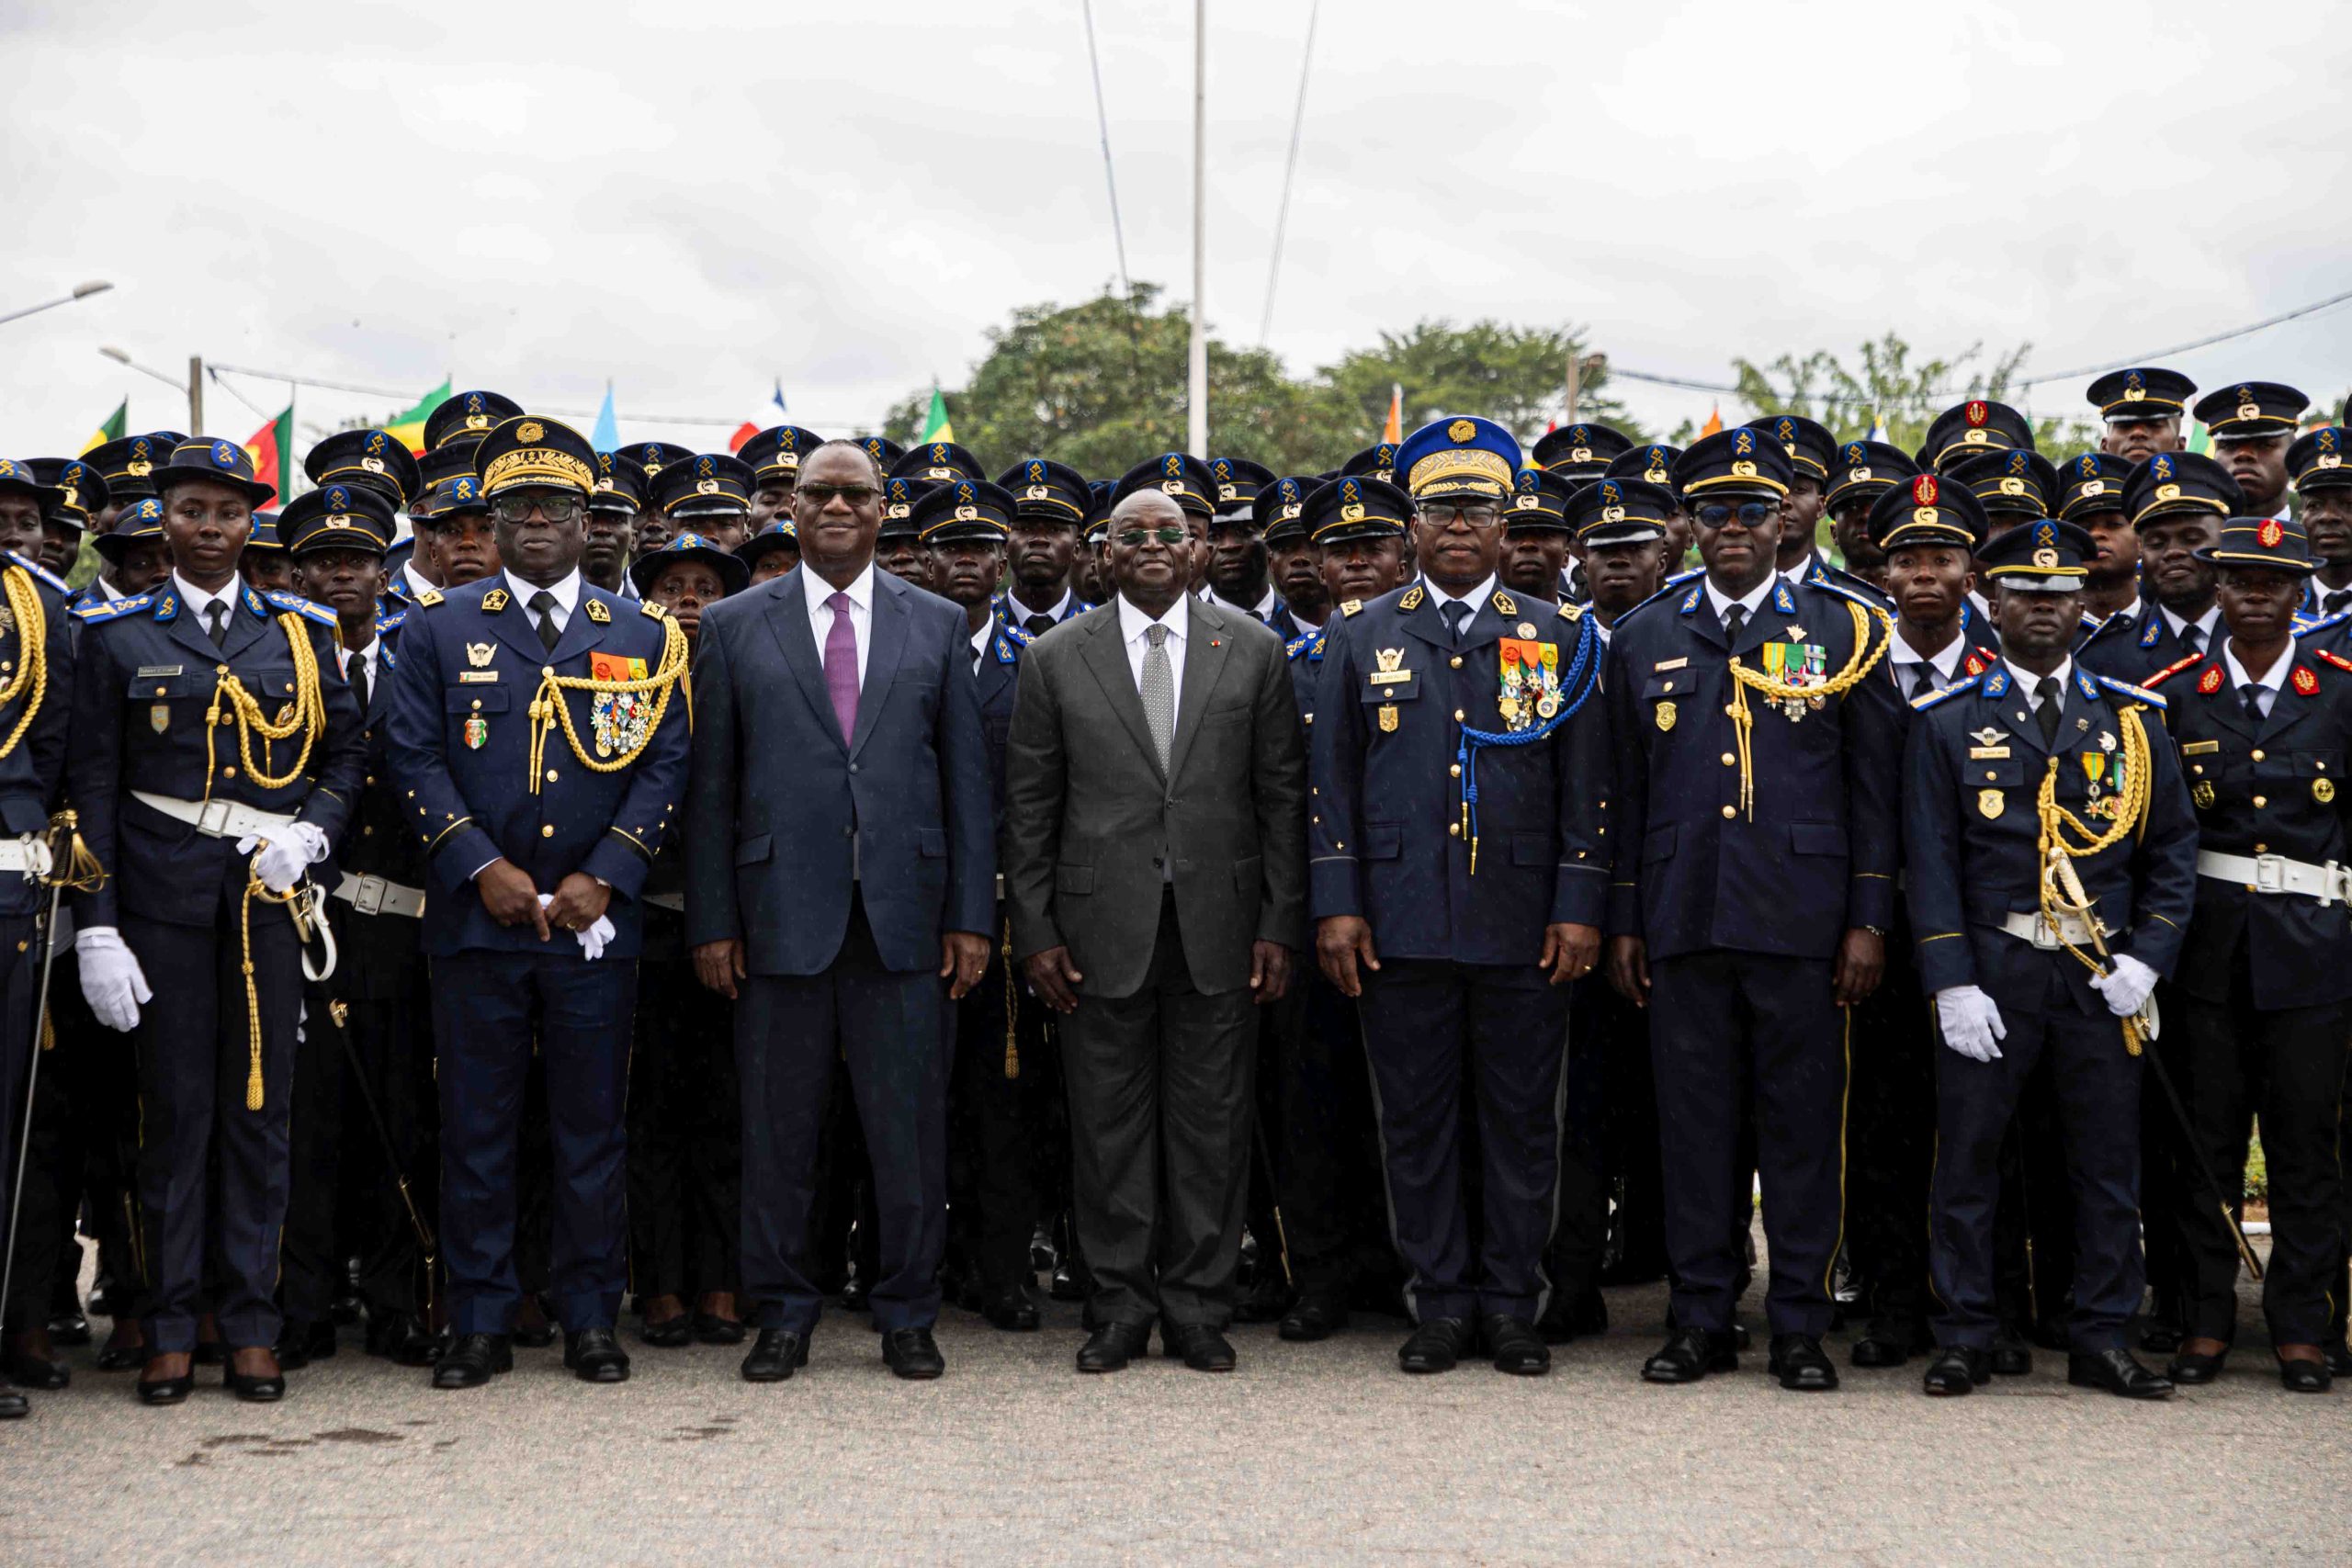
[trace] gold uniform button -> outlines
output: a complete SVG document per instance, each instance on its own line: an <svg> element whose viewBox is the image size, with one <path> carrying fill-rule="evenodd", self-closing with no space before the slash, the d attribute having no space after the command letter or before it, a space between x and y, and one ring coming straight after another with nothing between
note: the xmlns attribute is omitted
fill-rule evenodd
<svg viewBox="0 0 2352 1568"><path fill-rule="evenodd" d="M1462 831L1460 822L1449 823L1449 835L1459 838Z"/></svg>
<svg viewBox="0 0 2352 1568"><path fill-rule="evenodd" d="M1736 807L1726 803L1721 809L1723 817L1728 819L1736 817Z"/></svg>
<svg viewBox="0 0 2352 1568"><path fill-rule="evenodd" d="M1721 755L1721 763L1726 767L1736 765L1736 759L1734 753L1727 752Z"/></svg>
<svg viewBox="0 0 2352 1568"><path fill-rule="evenodd" d="M236 777L236 768L232 766L223 766L222 773L223 777L232 778Z"/></svg>
<svg viewBox="0 0 2352 1568"><path fill-rule="evenodd" d="M471 703L471 708L478 711L481 706L481 703L480 699L474 699Z"/></svg>
<svg viewBox="0 0 2352 1568"><path fill-rule="evenodd" d="M2258 843L2255 847L2255 852L2258 854L2267 853L2267 845Z"/></svg>
<svg viewBox="0 0 2352 1568"><path fill-rule="evenodd" d="M1450 765L1449 769L1450 776L1460 777L1462 771L1461 767L1458 763Z"/></svg>
<svg viewBox="0 0 2352 1568"><path fill-rule="evenodd" d="M1463 664L1463 659L1457 654L1451 659L1450 663L1452 668L1460 669Z"/></svg>
<svg viewBox="0 0 2352 1568"><path fill-rule="evenodd" d="M2257 762L2267 761L2266 752L2258 748L2252 750L2251 755L2251 760Z"/></svg>
<svg viewBox="0 0 2352 1568"><path fill-rule="evenodd" d="M558 777L557 770L551 769L547 771L546 776L547 782L555 782Z"/></svg>
<svg viewBox="0 0 2352 1568"><path fill-rule="evenodd" d="M2267 805L2267 797L2260 795L2255 795L2252 800L2252 804L2256 809L2264 808Z"/></svg>
<svg viewBox="0 0 2352 1568"><path fill-rule="evenodd" d="M1456 709L1453 714L1453 717L1456 722L1462 722L1465 716L1464 710Z"/></svg>
<svg viewBox="0 0 2352 1568"><path fill-rule="evenodd" d="M541 831L543 838L551 838L555 830L552 824L543 825Z"/></svg>

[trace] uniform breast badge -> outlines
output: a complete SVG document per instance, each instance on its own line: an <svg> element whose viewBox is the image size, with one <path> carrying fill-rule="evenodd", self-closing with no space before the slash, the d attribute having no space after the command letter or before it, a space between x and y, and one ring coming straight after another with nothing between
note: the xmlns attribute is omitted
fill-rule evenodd
<svg viewBox="0 0 2352 1568"><path fill-rule="evenodd" d="M1385 733L1393 733L1396 731L1399 722L1399 706L1395 704L1384 704L1377 709L1377 721L1380 730Z"/></svg>
<svg viewBox="0 0 2352 1568"><path fill-rule="evenodd" d="M1656 706L1655 716L1657 728L1662 732L1670 732L1675 727L1678 717L1676 704L1670 700L1659 702Z"/></svg>
<svg viewBox="0 0 2352 1568"><path fill-rule="evenodd" d="M2331 804L2336 796L2336 788L2333 780L2322 777L2313 780L2310 788L2314 802L2324 805Z"/></svg>
<svg viewBox="0 0 2352 1568"><path fill-rule="evenodd" d="M2006 796L2003 791L1992 787L1978 791L1977 804L1981 815L1989 821L2002 817L2006 807Z"/></svg>
<svg viewBox="0 0 2352 1568"><path fill-rule="evenodd" d="M598 756L604 757L641 748L649 736L652 707L645 693L636 691L597 692L591 705L592 736ZM598 682L644 682L649 676L645 660L601 653L591 653L591 676Z"/></svg>
<svg viewBox="0 0 2352 1568"><path fill-rule="evenodd" d="M2216 800L2215 786L2209 781L2200 781L2192 786L2191 794L2194 806L2200 810L2211 809ZM2317 784L2315 784L2313 795L2317 795ZM2322 784L2327 781L2317 781Z"/></svg>
<svg viewBox="0 0 2352 1568"><path fill-rule="evenodd" d="M477 713L468 718L463 727L463 738L468 749L479 750L486 745L489 732L487 721Z"/></svg>

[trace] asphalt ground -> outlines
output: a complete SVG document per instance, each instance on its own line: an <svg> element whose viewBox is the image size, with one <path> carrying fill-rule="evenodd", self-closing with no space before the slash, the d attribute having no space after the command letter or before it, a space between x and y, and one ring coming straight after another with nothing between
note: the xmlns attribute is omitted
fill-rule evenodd
<svg viewBox="0 0 2352 1568"><path fill-rule="evenodd" d="M1662 1288L1611 1291L1611 1331L1558 1349L1550 1377L1515 1380L1472 1363L1445 1377L1407 1378L1394 1365L1402 1321L1374 1317L1321 1346L1283 1345L1268 1325L1237 1328L1238 1372L1204 1376L1157 1356L1113 1377L1076 1375L1077 1308L1056 1303L1042 1333L1012 1337L952 1308L941 1326L947 1378L914 1385L889 1377L864 1317L834 1312L819 1329L808 1370L779 1386L741 1383L734 1348L632 1349L632 1382L591 1388L562 1371L560 1348L517 1351L517 1370L481 1392L435 1393L424 1373L368 1358L348 1328L338 1357L293 1374L288 1398L273 1407L237 1404L210 1368L186 1405L152 1411L134 1403L129 1373L98 1374L81 1351L72 1389L36 1397L31 1418L0 1427L0 1560L10 1563L1457 1562L2020 1563L2352 1562L2352 1386L2326 1397L2287 1395L2269 1371L2250 1297L2240 1338L2249 1352L2219 1383L2149 1406L2065 1385L2063 1355L2037 1351L2035 1371L1952 1402L1920 1394L1917 1370L1852 1372L1836 1394L1788 1394L1766 1377L1760 1346L1737 1371L1687 1389L1643 1385L1636 1369L1659 1338Z"/></svg>

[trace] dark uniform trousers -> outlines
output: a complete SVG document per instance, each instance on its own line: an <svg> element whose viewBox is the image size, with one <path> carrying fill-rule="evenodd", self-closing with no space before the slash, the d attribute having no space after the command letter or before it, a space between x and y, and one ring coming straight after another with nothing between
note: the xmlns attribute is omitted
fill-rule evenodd
<svg viewBox="0 0 2352 1568"><path fill-rule="evenodd" d="M1589 1090L1596 1123L1594 1166L1604 1211L1601 1276L1612 1281L1633 1282L1657 1279L1666 1272L1662 1161L1657 1096L1645 1017L1597 973L1573 984L1571 1009L1572 1109ZM1571 1222L1564 1208L1564 1234ZM1595 1077L1584 1075L1589 1061Z"/></svg>
<svg viewBox="0 0 2352 1568"><path fill-rule="evenodd" d="M281 1229L288 1194L289 1121L302 976L297 934L284 908L257 903L250 923L253 981L260 1002L264 1102L260 1111L246 1109L250 1051L240 928L243 880L223 877L210 924L168 923L124 910L119 934L158 989L132 1032L140 1092L139 1195L149 1292L142 1313L148 1344L156 1353L194 1350L197 1314L211 1306L226 1343L234 1348L275 1346L282 1325L277 1303ZM202 1300L209 1284L218 1299Z"/></svg>
<svg viewBox="0 0 2352 1568"><path fill-rule="evenodd" d="M555 1175L551 1285L559 1318L569 1331L614 1325L625 1283L625 1106L637 974L631 960L584 960L570 933L556 933L544 955L469 949L432 960L443 1143L442 1212L453 1329L458 1334L512 1332L521 1290L515 1257L517 1124L536 1039L543 1060Z"/></svg>
<svg viewBox="0 0 2352 1568"><path fill-rule="evenodd" d="M2084 1011L2055 969L2077 961L2062 952L2046 955L2052 971L2043 1007L2033 1011L2004 1007L2000 1058L1979 1064L1946 1048L1937 1051L1938 1144L1933 1189L1931 1265L1938 1308L1934 1328L1939 1344L1988 1348L2000 1322L1994 1295L1994 1220L1999 1196L1999 1148L2030 1077L2044 1060L2067 1134L2064 1145L2074 1220L2073 1307L2068 1325L2072 1348L2086 1352L2122 1347L2124 1324L2138 1304L2144 1282L2139 1236L2139 1120L2141 1062L2125 1049L2120 1021L2107 1012Z"/></svg>
<svg viewBox="0 0 2352 1568"><path fill-rule="evenodd" d="M348 1234L338 1224L345 1137L364 1132L356 1118L346 1126L344 1100L352 1090L339 1027L329 1011L330 987L310 982L303 987L304 1019L296 1045L289 1134L289 1187L280 1262L279 1304L286 1319L299 1325L326 1322L342 1283L343 1259L349 1255ZM375 1158L372 1146L364 1146L354 1161Z"/></svg>
<svg viewBox="0 0 2352 1568"><path fill-rule="evenodd" d="M811 976L753 975L742 983L735 1012L735 1043L742 1108L741 1271L759 1326L809 1334L819 1318L823 1296L814 1274L811 1224L822 1123L837 1066L844 1066L868 1145L878 1230L879 1265L869 1298L875 1325L884 1332L933 1324L940 1302L937 1276L946 1235L944 1106L948 1075L944 984L932 969L888 970L877 953L861 897L854 898L843 946L825 972Z"/></svg>
<svg viewBox="0 0 2352 1568"><path fill-rule="evenodd" d="M1387 1233L1376 1118L1357 1003L1340 993L1309 962L1294 966L1288 993L1270 1008L1271 1060L1261 1056L1260 1070L1274 1078L1274 1182L1294 1284L1301 1296L1345 1304L1360 1283L1396 1272Z"/></svg>
<svg viewBox="0 0 2352 1568"><path fill-rule="evenodd" d="M1008 959L1002 953L993 956L978 985L953 1007L955 1053L952 1069L948 1154L949 1247L960 1269L988 1293L1035 1283L1029 1248L1037 1223L1053 1202L1057 1171L1067 1163L1066 1140L1049 1135L1062 1086L1057 1053L1050 1048L1044 1008L1017 986L1008 986Z"/></svg>
<svg viewBox="0 0 2352 1568"><path fill-rule="evenodd" d="M420 1215L435 1215L439 1175L438 1123L429 970L420 950L421 921L395 913L359 914L343 901L330 901L342 955L338 969L324 988L347 1008L343 1042L327 1041L346 1077L353 1058L364 1077L342 1101L345 1190L359 1192L349 1250L360 1259L359 1294L372 1315L424 1314L425 1298L422 1246L400 1196L397 1175L406 1175ZM358 1097L363 1086L382 1118L391 1148L386 1150ZM311 1032L334 1025L313 1007ZM302 1130L297 1120L298 1168Z"/></svg>
<svg viewBox="0 0 2352 1568"><path fill-rule="evenodd" d="M735 1062L733 1004L701 984L683 946L683 916L651 905L646 911L645 953L639 962L635 1047L630 1071L628 1183L630 1290L639 1302L660 1295L688 1297L739 1289L742 1161L741 1101Z"/></svg>
<svg viewBox="0 0 2352 1568"><path fill-rule="evenodd" d="M1373 1076L1395 1243L1408 1269L1407 1305L1417 1320L1500 1314L1532 1323L1543 1314L1552 1287L1540 1264L1557 1222L1569 995L1536 965L1494 965L1392 958L1363 973L1363 1029ZM1475 1097L1480 1223L1474 1239L1462 1163L1464 1082Z"/></svg>
<svg viewBox="0 0 2352 1568"><path fill-rule="evenodd" d="M17 1303L11 1304L11 1331L74 1304L83 1252L77 1233L84 1225L99 1247L98 1271L115 1285L119 1299L130 1299L144 1271L138 1256L134 1190L138 1130L135 1062L130 1037L98 1025L80 990L78 964L70 930L58 938L51 970L49 1032L54 1049L42 1062L32 1157L51 1173L47 1182L27 1182L28 1218L19 1226ZM36 1286L51 1304L38 1315L17 1319L17 1304L33 1303ZM36 1235L48 1238L47 1257L37 1256Z"/></svg>
<svg viewBox="0 0 2352 1568"><path fill-rule="evenodd" d="M1848 1225L1848 1253L1864 1287L1863 1308L1878 1335L1906 1342L1925 1333L1928 1314L1928 1193L1935 1144L1935 1043L1915 963L1907 919L1899 914L1885 943L1886 964L1880 988L1855 1010L1849 1128L1850 1175Z"/></svg>
<svg viewBox="0 0 2352 1568"><path fill-rule="evenodd" d="M40 1045L33 1036L35 1006L40 976L40 919L33 917L0 918L0 1225L20 1198L14 1188L19 1168L20 1141L26 1131L26 1091L32 1056ZM19 1267L6 1304L9 1331L40 1326L47 1320L57 1233L54 1131L35 1125L33 1156L24 1169L28 1185L15 1238ZM36 1266L38 1278L27 1280L23 1267L36 1252L51 1267ZM44 1084L43 1100L54 1098Z"/></svg>
<svg viewBox="0 0 2352 1568"><path fill-rule="evenodd" d="M1831 1270L1844 1234L1845 1109L1850 1054L1849 1019L1834 1001L1830 961L1717 949L1651 960L1651 1038L1664 1164L1678 1179L1668 1182L1665 1234L1674 1278L1672 1320L1684 1328L1729 1333L1744 1257L1729 1243L1724 1201L1743 1214L1750 1207L1738 1166L1738 1124L1745 1115L1755 1123L1770 1269L1767 1303L1770 1331L1821 1337L1831 1325ZM1838 1108L1837 1122L1825 1120L1826 1107Z"/></svg>

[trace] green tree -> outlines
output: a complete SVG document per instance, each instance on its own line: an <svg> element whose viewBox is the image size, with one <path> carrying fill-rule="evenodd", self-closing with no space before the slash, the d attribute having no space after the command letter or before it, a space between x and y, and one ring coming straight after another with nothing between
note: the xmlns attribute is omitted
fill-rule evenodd
<svg viewBox="0 0 2352 1568"><path fill-rule="evenodd" d="M1842 440L1863 438L1877 417L1884 422L1888 442L1905 450L1917 450L1934 417L1958 403L1978 398L2015 404L2020 396L2016 377L2030 344L2020 344L1985 363L1981 342L1951 356L1916 360L1911 345L1892 331L1859 346L1859 365L1851 367L1836 354L1818 350L1799 357L1785 354L1767 365L1734 358L1738 397L1762 416L1785 412L1815 419ZM2096 444L2097 429L2088 419L2044 419L2035 422L2037 448L2054 458Z"/></svg>
<svg viewBox="0 0 2352 1568"><path fill-rule="evenodd" d="M1579 418L1611 424L1639 440L1642 434L1608 392L1606 364L1589 357L1584 337L1572 328L1520 328L1485 319L1459 327L1445 320L1430 320L1401 333L1383 333L1377 348L1354 351L1319 372L1320 380L1339 398L1363 437L1351 450L1374 440L1386 419L1393 387L1402 387L1406 430L1444 415L1467 412L1494 419L1529 445L1562 416L1566 364L1571 355L1588 358L1577 398Z"/></svg>

